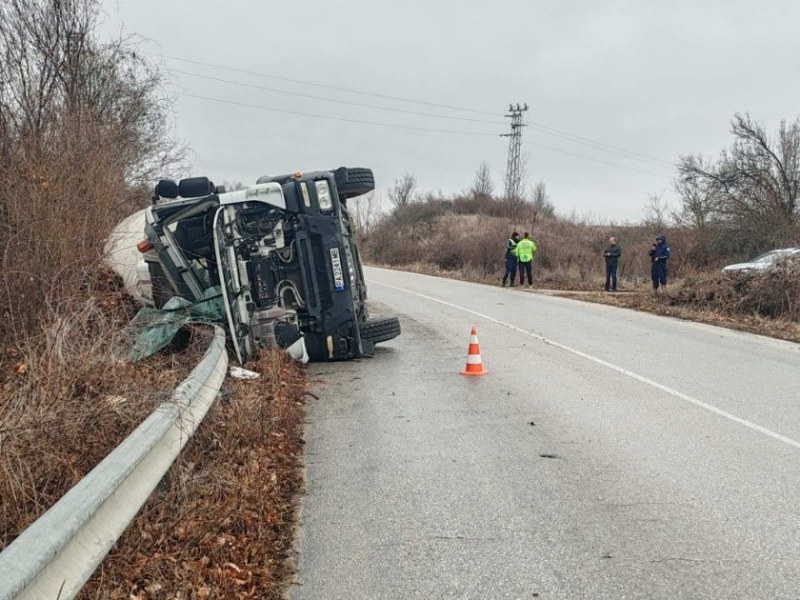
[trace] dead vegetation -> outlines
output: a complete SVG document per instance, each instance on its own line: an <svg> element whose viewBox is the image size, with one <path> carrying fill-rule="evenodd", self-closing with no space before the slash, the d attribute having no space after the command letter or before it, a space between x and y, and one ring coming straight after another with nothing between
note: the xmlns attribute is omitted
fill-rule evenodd
<svg viewBox="0 0 800 600"><path fill-rule="evenodd" d="M543 213L530 206L514 209L520 216L518 220L510 218L510 209L503 200L483 197L480 202L458 197L453 199L429 197L407 204L375 221L367 233L362 235L362 251L367 262L406 269L413 264L415 269L476 281L496 283L502 279L506 238L514 231L529 231L538 248L533 264L534 278L538 285L549 288L589 290L602 288L604 272L602 252L610 236L618 236L623 251L619 266L620 281L629 289L634 289L649 281L650 260L647 252L660 229L651 225L595 224L588 220L575 217L565 218ZM673 251L670 266L671 277L683 278L706 268L718 268L725 260L708 256L698 233L690 228L676 228L667 233Z"/></svg>
<svg viewBox="0 0 800 600"><path fill-rule="evenodd" d="M714 311L729 317L740 315L746 315L772 319L780 319L800 323L800 259L790 259L760 274L724 273L703 274L686 280L681 287L669 296L669 303L676 306L686 306Z"/></svg>
<svg viewBox="0 0 800 600"><path fill-rule="evenodd" d="M263 375L258 381L228 380L224 391L177 462L82 593L82 598L280 598L293 570L292 552L298 499L302 486L302 432L305 377L301 367L276 351L247 366ZM184 351L165 352L133 365L124 355L131 346L124 329L130 315L128 301L114 288L92 298L70 319L43 333L46 342L21 353L13 346L5 349L0 374L0 551L122 441L160 403L168 400L177 386L201 358L212 334L203 326L189 326L189 345Z"/></svg>
<svg viewBox="0 0 800 600"><path fill-rule="evenodd" d="M585 292L600 291L604 286L604 263L602 252L610 236L618 237L623 252L618 265L618 290L640 294L612 296L582 294L576 297L666 314L680 312L682 316L790 339L800 318L800 269L788 265L760 277L722 277L721 266L751 259L760 252L800 244L800 210L796 201L800 176L800 120L782 123L776 135L770 137L764 126L747 115L736 115L731 126L734 142L715 163L698 156L683 156L674 186L681 205L673 210L658 196L652 196L641 224L600 223L573 215L566 217L556 214L543 183L538 184L528 198L505 199L494 195L487 165L481 165L470 190L448 197L440 193L417 193L413 185L403 187L403 202L396 201L399 183L395 181L392 210L377 217L370 211L359 232L365 261L376 265L499 286L504 272L505 241L513 231L528 232L538 247L533 263L534 286L542 289ZM670 293L662 299L651 298L649 249L658 234L665 233L672 252L669 262ZM407 174L403 181L414 182L413 175Z"/></svg>
<svg viewBox="0 0 800 600"><path fill-rule="evenodd" d="M775 268L757 275L707 273L694 276L669 287L667 292L656 296L649 292L626 294L597 293L576 295L567 293L563 295L583 300L635 309L769 336L789 341L800 342L800 259L787 261Z"/></svg>
<svg viewBox="0 0 800 600"><path fill-rule="evenodd" d="M192 335L198 343L189 345L186 350L168 356L162 355L135 365L127 360L126 353L130 346L123 329L131 314L129 303L117 289L111 287L75 305L74 312L43 327L39 343L5 347L0 365L0 549L4 547L53 504L114 448L160 403L170 398L173 390L200 358L209 334L202 328L192 329Z"/></svg>
<svg viewBox="0 0 800 600"><path fill-rule="evenodd" d="M178 156L168 134L166 107L159 93L161 78L157 70L139 55L131 39L100 40L97 33L101 5L95 0L3 0L0 4L0 302L0 459L0 545L5 545L113 448L180 380L185 370L181 356L143 364L141 373L124 360L127 346L124 329L133 311L102 264L103 246L114 224L147 198L139 185L152 169L169 164Z"/></svg>
<svg viewBox="0 0 800 600"><path fill-rule="evenodd" d="M235 598L280 599L294 570L292 550L298 498L303 486L302 462L305 379L302 368L281 353L271 352L245 367L262 373L260 380L228 379L224 399L216 403L160 487L84 589L80 598L142 599Z"/></svg>
<svg viewBox="0 0 800 600"><path fill-rule="evenodd" d="M158 355L134 365L126 359L131 340L126 329L134 310L103 266L103 249L113 225L147 202L150 181L179 171L181 152L171 139L168 98L161 94L163 80L158 68L139 52L133 38L101 41L97 32L101 9L99 0L0 0L0 341L0 551L125 438L190 372L207 346L208 329L190 326L186 350ZM225 401L217 404L179 462L85 591L82 597L165 598L277 597L289 571L295 496L301 485L299 462L303 383L302 372L278 355L268 355L255 367L266 376L257 383L230 382Z"/></svg>
<svg viewBox="0 0 800 600"><path fill-rule="evenodd" d="M139 54L132 39L99 40L97 31L101 8L97 0L4 0L0 4L0 230L0 295L3 307L0 322L0 337L18 344L37 339L43 328L68 318L92 291L85 289L102 259L104 242L114 225L148 198L141 186L177 162L181 151L171 142L166 100L160 95L162 78L157 69Z"/></svg>

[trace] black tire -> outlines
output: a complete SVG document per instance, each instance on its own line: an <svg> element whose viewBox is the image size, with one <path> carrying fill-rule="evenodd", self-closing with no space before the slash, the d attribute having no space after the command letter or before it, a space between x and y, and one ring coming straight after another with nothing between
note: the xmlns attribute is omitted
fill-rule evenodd
<svg viewBox="0 0 800 600"><path fill-rule="evenodd" d="M369 340L374 344L390 340L400 335L401 331L400 323L398 317L384 317L372 319L365 321L360 324L360 330L362 338Z"/></svg>
<svg viewBox="0 0 800 600"><path fill-rule="evenodd" d="M372 170L368 168L344 168L336 169L336 184L340 200L345 200L366 194L374 190L375 186L374 175Z"/></svg>

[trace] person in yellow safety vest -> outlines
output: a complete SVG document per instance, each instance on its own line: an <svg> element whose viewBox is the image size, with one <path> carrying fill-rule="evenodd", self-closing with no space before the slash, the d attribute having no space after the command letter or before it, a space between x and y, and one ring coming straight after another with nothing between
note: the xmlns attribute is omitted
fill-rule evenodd
<svg viewBox="0 0 800 600"><path fill-rule="evenodd" d="M537 248L536 244L529 238L529 232L523 233L523 239L519 241L516 247L519 264L520 282L520 288L524 283L525 275L527 272L528 286L532 286L532 261Z"/></svg>
<svg viewBox="0 0 800 600"><path fill-rule="evenodd" d="M505 273L502 280L502 286L505 287L510 275L510 287L514 287L514 281L516 277L517 269L517 252L516 247L519 240L519 234L515 231L507 241L506 243L505 266Z"/></svg>

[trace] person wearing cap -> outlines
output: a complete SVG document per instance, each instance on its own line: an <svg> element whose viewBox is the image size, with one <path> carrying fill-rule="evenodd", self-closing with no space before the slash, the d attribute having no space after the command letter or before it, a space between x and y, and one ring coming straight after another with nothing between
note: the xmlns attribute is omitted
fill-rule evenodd
<svg viewBox="0 0 800 600"><path fill-rule="evenodd" d="M518 259L517 256L517 245L519 241L519 234L515 231L507 241L506 243L505 264L505 273L502 280L502 286L505 287L510 277L510 287L514 287L514 281L516 277Z"/></svg>
<svg viewBox="0 0 800 600"><path fill-rule="evenodd" d="M536 244L529 238L529 233L525 232L522 239L517 243L517 256L519 261L520 283L520 288L524 283L526 273L528 280L528 285L532 286L532 261L537 248Z"/></svg>
<svg viewBox="0 0 800 600"><path fill-rule="evenodd" d="M651 274L654 293L658 292L659 287L665 288L667 283L667 262L670 256L670 249L666 242L666 237L662 234L657 237L655 242L649 252L651 259Z"/></svg>

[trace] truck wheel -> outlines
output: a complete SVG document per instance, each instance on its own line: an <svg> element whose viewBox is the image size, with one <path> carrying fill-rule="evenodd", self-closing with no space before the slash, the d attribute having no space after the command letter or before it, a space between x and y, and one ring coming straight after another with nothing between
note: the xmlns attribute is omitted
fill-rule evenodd
<svg viewBox="0 0 800 600"><path fill-rule="evenodd" d="M361 336L375 344L392 339L400 335L401 331L400 323L398 317L387 317L377 318L365 321L360 324L360 328Z"/></svg>
<svg viewBox="0 0 800 600"><path fill-rule="evenodd" d="M365 194L374 190L375 186L374 175L372 170L368 168L342 168L335 171L337 189L341 200L345 200Z"/></svg>

